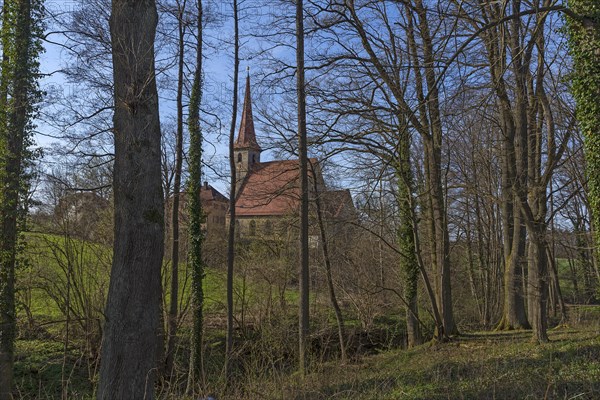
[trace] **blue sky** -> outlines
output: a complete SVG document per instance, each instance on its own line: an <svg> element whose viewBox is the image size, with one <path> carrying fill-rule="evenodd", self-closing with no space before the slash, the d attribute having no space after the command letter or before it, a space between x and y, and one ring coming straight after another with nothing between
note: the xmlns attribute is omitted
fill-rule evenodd
<svg viewBox="0 0 600 400"><path fill-rule="evenodd" d="M210 163L214 168L221 169L227 165L227 145L229 130L229 122L231 117L232 81L232 49L223 41L233 37L233 28L229 17L231 13L228 2L215 1L206 5L216 8L216 12L222 15L221 20L209 27L205 33L205 38L209 45L205 49L204 72L205 81L203 102L207 110L211 113L215 113L221 121L220 128L205 131L207 141L205 148L205 162ZM67 64L69 54L60 45L44 42L45 52L40 56L41 71L44 77L40 81L41 90L58 90L68 95L70 91L80 89L68 84L59 70ZM59 141L54 137L58 134L52 127L42 121L38 121L36 140L37 146L46 147ZM46 8L53 13L68 13L72 12L80 7L81 1L57 0L46 1ZM175 102L168 99L163 95L160 102L161 122L165 123L174 117L176 110ZM241 114L246 66L248 62L242 61L240 67L240 87L238 110L238 126ZM205 168L206 178L222 190L226 187L225 182L218 182L215 175L210 168ZM48 37L51 42L65 43L65 37L60 34L53 33ZM48 31L56 29L48 25ZM259 136L261 129L257 129Z"/></svg>
<svg viewBox="0 0 600 400"><path fill-rule="evenodd" d="M227 147L231 115L233 62L233 49L231 43L233 36L232 12L230 1L204 0L205 8L213 11L219 18L208 25L205 31L203 108L205 118L213 122L212 126L205 124L204 162L208 167L204 169L205 178L226 195L228 184L221 176L228 176L228 152ZM261 158L266 161L276 158L270 148L276 149L272 140L278 134L261 122L261 114L282 113L285 133L292 136L295 131L295 106L291 103L286 103L279 94L284 89L293 91L295 80L292 75L276 85L268 84L264 77L275 68L263 57L255 55L264 47L268 47L269 43L255 37L260 32L267 32L274 29L274 25L269 23L273 15L282 12L253 0L247 0L240 3L240 30L241 36L239 88L236 134L239 126L244 95L246 68L250 67L255 126L258 140L265 151ZM68 61L69 53L58 45L45 43L46 52L41 56L41 69L44 74L50 74L41 81L42 89L57 89L68 95L74 91L81 92L82 88L66 83L63 75L59 71ZM268 53L280 59L285 59L288 65L294 65L293 23L286 38L287 45L269 48ZM176 111L175 102L167 97L174 98L173 87L169 94L159 91L160 101L161 123L166 124L173 120ZM45 6L53 12L70 13L79 9L86 0L49 0ZM40 133L36 138L38 145L46 147L57 141L55 132L50 126L40 121L37 128ZM61 34L54 34L49 37L52 41L62 43L65 39ZM287 97L293 102L294 95L290 93Z"/></svg>

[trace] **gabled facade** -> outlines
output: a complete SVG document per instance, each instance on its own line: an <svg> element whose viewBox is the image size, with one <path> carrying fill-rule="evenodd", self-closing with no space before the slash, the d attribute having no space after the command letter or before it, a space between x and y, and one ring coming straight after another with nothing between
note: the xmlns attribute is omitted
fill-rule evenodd
<svg viewBox="0 0 600 400"><path fill-rule="evenodd" d="M226 219L229 201L230 200L207 182L204 182L200 191L200 196L204 214L205 216L203 225L203 229L208 232L223 230L225 226Z"/></svg>
<svg viewBox="0 0 600 400"><path fill-rule="evenodd" d="M224 231L228 209L229 200L214 187L205 181L200 189L200 196L204 218L202 225L202 230L208 235L213 235ZM187 229L189 222L189 216L187 208L188 192L180 192L179 216L179 220L181 232L180 237L187 235ZM173 203L171 196L166 202L165 207L165 226L167 233L165 237L170 237L172 205Z"/></svg>
<svg viewBox="0 0 600 400"><path fill-rule="evenodd" d="M201 228L204 234L204 239L203 248L207 249L222 248L226 235L226 223L229 199L206 181L200 186L200 197L202 205L203 217ZM188 254L189 248L189 211L188 206L189 194L186 190L180 193L179 214L179 255L181 261L185 260ZM165 254L170 257L172 250L173 243L172 238L172 216L173 198L171 195L165 203ZM207 250L204 260L208 265L215 266L220 265L220 250Z"/></svg>

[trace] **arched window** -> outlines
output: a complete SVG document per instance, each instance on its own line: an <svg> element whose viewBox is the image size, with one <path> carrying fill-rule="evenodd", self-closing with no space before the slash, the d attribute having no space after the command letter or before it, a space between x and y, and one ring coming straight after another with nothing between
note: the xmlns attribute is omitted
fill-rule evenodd
<svg viewBox="0 0 600 400"><path fill-rule="evenodd" d="M266 220L264 223L263 228L263 232L265 236L271 236L273 233L273 225L271 221L270 220Z"/></svg>
<svg viewBox="0 0 600 400"><path fill-rule="evenodd" d="M256 234L256 224L255 220L251 220L249 224L249 235L251 236L255 236Z"/></svg>
<svg viewBox="0 0 600 400"><path fill-rule="evenodd" d="M256 161L255 160L256 155L254 153L252 156L252 163L253 165Z"/></svg>
<svg viewBox="0 0 600 400"><path fill-rule="evenodd" d="M238 153L237 162L240 163L242 162L242 154L240 153Z"/></svg>

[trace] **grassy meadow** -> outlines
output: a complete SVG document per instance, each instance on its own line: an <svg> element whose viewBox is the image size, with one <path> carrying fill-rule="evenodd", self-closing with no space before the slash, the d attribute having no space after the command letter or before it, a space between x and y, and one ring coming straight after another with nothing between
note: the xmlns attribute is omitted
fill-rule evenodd
<svg viewBox="0 0 600 400"><path fill-rule="evenodd" d="M313 332L309 374L303 381L296 373L295 358L297 331L297 292L293 282L282 285L258 264L240 262L235 281L236 325L235 382L226 393L221 391L225 327L225 271L220 268L207 268L204 285L206 295L205 356L207 393L219 399L570 399L600 399L600 306L568 306L568 320L550 331L550 343L539 345L531 343L529 331L503 332L484 331L464 332L447 343L427 343L412 349L404 349L403 312L398 305L378 309L366 322L350 297L342 301L348 334L347 346L351 358L342 365L339 360L334 317L323 289L317 286L311 296ZM110 268L110 250L104 245L55 235L34 233L27 235L27 250L25 261L19 270L19 338L16 343L16 382L19 399L93 399L99 363L98 351L101 344L102 316ZM183 263L180 268L181 320L175 370L170 381L161 381L157 389L160 399L185 399L182 394L186 382L190 321L188 298L190 275ZM164 272L164 287L169 288L167 262ZM430 319L425 312L422 318L425 325L431 326ZM568 280L566 268L561 268L561 279ZM394 304L393 296L387 303Z"/></svg>

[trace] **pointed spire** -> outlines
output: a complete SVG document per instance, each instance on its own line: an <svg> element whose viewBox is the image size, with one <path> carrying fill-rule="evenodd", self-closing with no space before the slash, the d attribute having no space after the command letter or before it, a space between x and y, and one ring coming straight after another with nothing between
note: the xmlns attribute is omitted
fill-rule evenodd
<svg viewBox="0 0 600 400"><path fill-rule="evenodd" d="M234 145L235 148L251 148L260 151L261 149L257 142L254 127L252 109L250 89L250 83L249 66L247 72L245 95L243 110L241 120L239 133Z"/></svg>

